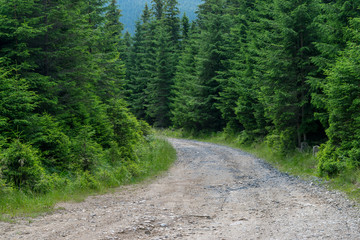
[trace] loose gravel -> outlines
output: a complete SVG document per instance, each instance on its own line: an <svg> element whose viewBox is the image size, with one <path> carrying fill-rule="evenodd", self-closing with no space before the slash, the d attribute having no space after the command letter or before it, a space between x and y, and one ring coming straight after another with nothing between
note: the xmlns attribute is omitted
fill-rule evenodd
<svg viewBox="0 0 360 240"><path fill-rule="evenodd" d="M187 140L169 139L177 151L178 160L168 172L154 180L133 186L122 187L116 193L90 197L82 203L60 203L55 213L32 219L17 219L16 223L0 223L0 239L9 240L18 239L37 240L66 239L87 240L98 239L102 240L119 239L202 239L206 240L259 239L360 239L360 214L359 207L339 192L330 191L313 181L304 181L280 172L259 159L239 150L213 144Z"/></svg>

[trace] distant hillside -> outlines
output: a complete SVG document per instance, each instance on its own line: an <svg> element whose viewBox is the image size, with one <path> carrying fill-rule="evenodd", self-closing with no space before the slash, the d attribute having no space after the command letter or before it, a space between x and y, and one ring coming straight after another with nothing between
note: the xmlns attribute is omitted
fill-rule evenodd
<svg viewBox="0 0 360 240"><path fill-rule="evenodd" d="M138 20L144 8L146 1L150 7L151 0L118 0L118 2L119 6L122 11L123 18L122 16L121 21L125 26L125 31L129 31L130 33L134 33L135 29L135 24L136 20ZM194 20L196 16L195 11L197 10L197 6L203 1L201 0L178 0L179 4L179 8L181 12L181 17L185 11L190 20Z"/></svg>

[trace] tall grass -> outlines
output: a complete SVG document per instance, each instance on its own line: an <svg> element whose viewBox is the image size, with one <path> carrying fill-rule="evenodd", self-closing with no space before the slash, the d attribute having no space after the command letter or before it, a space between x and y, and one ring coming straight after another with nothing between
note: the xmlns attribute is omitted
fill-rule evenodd
<svg viewBox="0 0 360 240"><path fill-rule="evenodd" d="M310 151L306 152L300 152L296 150L293 151L284 156L284 155L278 153L269 147L262 141L251 143L253 144L245 145L239 143L238 136L234 135L230 135L223 132L213 133L199 133L195 134L178 130L168 130L159 131L158 134L170 137L191 139L220 144L243 150L252 154L255 156L264 160L281 171L297 176L303 179L313 180L316 179L330 189L339 190L346 193L350 198L360 203L360 169L348 170L336 176L329 178L328 176L320 177L318 170L318 160L314 157Z"/></svg>
<svg viewBox="0 0 360 240"><path fill-rule="evenodd" d="M28 192L24 192L0 186L0 221L13 221L14 217L33 217L45 213L53 211L56 203L66 201L83 201L87 196L104 193L111 191L116 187L122 185L140 182L160 174L168 169L176 159L176 153L173 147L165 139L157 137L145 143L137 148L138 161L131 163L120 165L116 167L104 167L98 170L94 175L86 174L73 177L62 186L45 194L36 194Z"/></svg>

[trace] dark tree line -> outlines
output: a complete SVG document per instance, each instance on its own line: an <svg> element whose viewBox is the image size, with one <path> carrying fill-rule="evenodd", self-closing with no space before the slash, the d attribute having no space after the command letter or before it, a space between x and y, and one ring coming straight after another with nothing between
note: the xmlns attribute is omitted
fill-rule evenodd
<svg viewBox="0 0 360 240"><path fill-rule="evenodd" d="M358 167L360 162L359 127L359 93L358 58L359 36L358 32L360 12L358 7L360 2L355 0L342 1L308 0L293 1L287 0L205 0L199 7L196 21L189 23L185 15L181 20L176 7L176 1L166 0L153 0L151 6L146 6L140 19L137 23L136 33L128 46L129 57L127 61L127 86L130 105L136 116L158 127L167 127L172 126L194 132L224 130L229 133L239 135L239 142L248 143L258 140L265 141L274 149L284 154L301 147L322 144L319 160L319 169L321 174L335 175L348 168L353 169Z"/></svg>

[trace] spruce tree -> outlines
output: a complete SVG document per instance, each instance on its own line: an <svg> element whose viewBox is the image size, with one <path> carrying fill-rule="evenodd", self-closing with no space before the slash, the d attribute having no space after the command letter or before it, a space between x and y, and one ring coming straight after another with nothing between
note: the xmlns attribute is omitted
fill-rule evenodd
<svg viewBox="0 0 360 240"><path fill-rule="evenodd" d="M99 64L102 69L100 78L97 84L97 93L103 102L107 101L114 98L124 98L124 93L123 91L125 83L125 64L123 60L124 56L120 55L124 53L124 47L122 39L123 24L120 21L121 13L116 4L116 0L112 0L111 2L105 11L105 15L104 26L98 30L100 34L97 47L97 53L94 57L98 56Z"/></svg>
<svg viewBox="0 0 360 240"><path fill-rule="evenodd" d="M146 81L146 111L145 111L147 120L155 126L162 127L166 127L170 125L170 104L171 90L176 70L177 58L180 37L179 26L178 10L176 5L178 1L174 1L153 1L153 6L152 11L154 15L154 19L150 22L151 38L147 39L148 52L145 64L145 69L147 70Z"/></svg>
<svg viewBox="0 0 360 240"><path fill-rule="evenodd" d="M174 70L175 67L173 59L174 47L172 44L171 37L168 30L169 28L165 25L159 24L155 30L156 42L156 49L155 58L156 62L155 69L152 76L147 85L147 108L146 112L154 126L159 127L166 127L170 126L170 111L169 102L172 84L173 84Z"/></svg>
<svg viewBox="0 0 360 240"><path fill-rule="evenodd" d="M27 80L23 78L17 73L20 70L15 68L7 69L0 67L0 130L1 131L0 142L6 140L8 143L11 139L22 138L24 133L24 132L31 123L30 119L36 106L36 94L29 90L29 84ZM0 58L0 65L2 62L3 58Z"/></svg>
<svg viewBox="0 0 360 240"><path fill-rule="evenodd" d="M184 14L181 20L181 38L183 42L182 43L183 47L185 45L187 40L189 39L189 35L190 27L189 19L185 13Z"/></svg>
<svg viewBox="0 0 360 240"><path fill-rule="evenodd" d="M325 73L328 69L333 67L340 51L345 49L347 41L347 28L351 19L360 16L360 11L358 7L360 3L358 0L342 0L340 1L323 1L321 4L321 13L315 20L319 34L319 37L315 43L316 48L320 53L312 58L313 63L319 68L318 73L310 78L309 77L309 82L313 90L312 97L312 104L316 109L315 116L322 124L326 128L330 127L328 122L329 116L326 107L327 100L324 91L326 84L326 75Z"/></svg>
<svg viewBox="0 0 360 240"><path fill-rule="evenodd" d="M196 94L201 104L199 108L196 110L198 114L203 115L200 123L201 129L214 130L219 130L225 125L221 119L221 113L216 106L218 100L220 89L220 85L217 80L218 72L225 69L223 62L226 58L222 49L225 34L229 31L230 26L226 20L225 11L226 1L218 1L208 0L199 6L199 26L200 30L199 41L199 48L197 68L198 72L197 76L199 79L200 91Z"/></svg>
<svg viewBox="0 0 360 240"><path fill-rule="evenodd" d="M171 36L171 40L176 50L178 49L180 36L180 21L179 16L180 12L178 8L178 1L176 0L167 0L165 1L164 10L164 24L167 26Z"/></svg>
<svg viewBox="0 0 360 240"><path fill-rule="evenodd" d="M234 1L227 6L227 12L224 18L226 18L228 23L231 27L229 31L224 38L224 42L222 49L225 58L222 63L224 64L224 69L218 72L217 80L221 86L220 95L218 99L217 108L221 111L223 120L227 123L227 131L238 132L244 130L250 132L256 128L256 122L254 116L254 110L253 105L256 105L255 94L257 92L252 90L253 83L251 67L251 54L249 53L248 46L250 32L249 25L251 21L251 12L253 9L254 0L246 1Z"/></svg>
<svg viewBox="0 0 360 240"><path fill-rule="evenodd" d="M127 91L126 94L127 98L128 98L130 93L128 89L129 79L130 79L132 70L131 70L133 65L132 52L133 39L128 31L124 35L124 47L122 55L122 58L124 62L125 66L125 87Z"/></svg>
<svg viewBox="0 0 360 240"><path fill-rule="evenodd" d="M313 21L318 13L317 1L303 1L296 2L286 1L274 1L274 5L268 11L269 15L262 19L259 23L262 29L258 29L257 33L262 35L261 41L258 41L260 48L256 62L257 68L257 80L261 81L259 99L264 106L265 116L270 120L273 127L268 138L269 142L276 148L282 151L286 151L296 146L300 147L301 142L308 142L308 133L312 131L313 124L312 111L310 103L310 88L306 80L309 75L317 70L310 61L315 52L313 43L316 39L316 33Z"/></svg>
<svg viewBox="0 0 360 240"><path fill-rule="evenodd" d="M327 143L322 146L322 150L319 156L319 170L322 175L336 175L347 169L352 169L360 166L360 131L360 116L359 112L360 102L360 89L359 85L360 73L359 69L360 59L360 44L359 46L360 35L358 31L360 24L360 18L355 18L350 21L350 25L348 32L350 40L344 50L337 59L333 67L327 71L326 85L324 87L324 93L326 96L326 108L329 115L329 127L326 132L329 139Z"/></svg>
<svg viewBox="0 0 360 240"><path fill-rule="evenodd" d="M140 119L148 120L146 112L146 106L147 93L145 92L148 82L152 75L155 63L154 54L154 42L153 38L154 34L153 30L155 25L151 21L151 12L147 4L146 4L141 17L141 21L136 22L136 30L135 35L133 39L133 43L132 50L130 54L131 68L127 69L129 77L127 86L130 92L130 95L128 100L130 104L132 112Z"/></svg>
<svg viewBox="0 0 360 240"><path fill-rule="evenodd" d="M164 11L165 0L152 0L152 13L156 20L158 20L162 19Z"/></svg>
<svg viewBox="0 0 360 240"><path fill-rule="evenodd" d="M172 122L175 127L179 128L183 128L190 131L196 131L201 129L201 118L205 117L196 110L200 108L202 103L198 97L198 93L202 90L197 77L197 55L199 50L198 43L198 29L193 22L193 24L189 34L189 38L180 58L176 74L174 81L173 94L171 105Z"/></svg>

